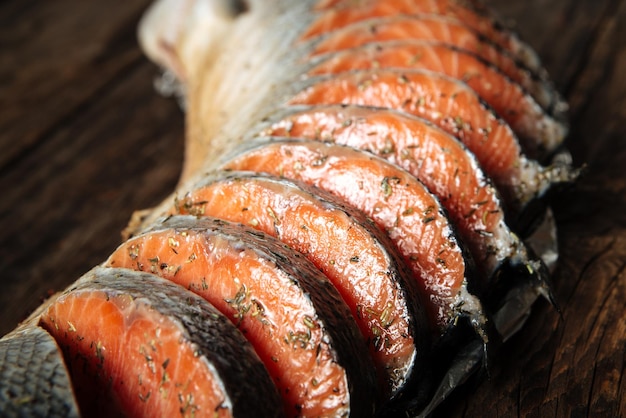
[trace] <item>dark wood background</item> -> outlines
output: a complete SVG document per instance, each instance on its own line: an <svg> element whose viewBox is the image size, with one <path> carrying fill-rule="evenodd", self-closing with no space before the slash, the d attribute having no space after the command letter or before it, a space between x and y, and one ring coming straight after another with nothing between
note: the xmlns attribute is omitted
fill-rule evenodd
<svg viewBox="0 0 626 418"><path fill-rule="evenodd" d="M148 0L116 2L70 0L0 0L0 335L10 330L51 292L62 289L107 256L120 241L120 234L133 210L153 206L174 189L181 166L183 145L183 117L175 102L157 96L152 87L157 71L139 52L135 36L136 24ZM505 19L515 19L520 34L538 51L557 86L571 104L571 134L567 142L577 164L587 164L587 173L576 188L563 192L554 203L559 230L561 260L555 278L557 298L562 308L561 316L543 301L538 302L526 327L499 351L492 361L490 380L469 385L450 399L439 412L440 416L609 417L626 416L626 271L626 0L492 0L488 1Z"/></svg>

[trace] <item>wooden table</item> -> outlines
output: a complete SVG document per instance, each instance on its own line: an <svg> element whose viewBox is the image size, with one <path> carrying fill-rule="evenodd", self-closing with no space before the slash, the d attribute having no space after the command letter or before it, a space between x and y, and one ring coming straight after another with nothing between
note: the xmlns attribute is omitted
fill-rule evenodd
<svg viewBox="0 0 626 418"><path fill-rule="evenodd" d="M157 71L139 52L135 38L136 23L149 1L129 0L122 2L59 0L52 2L29 0L6 0L0 6L0 334L6 333L53 290L60 290L103 259L120 243L120 234L133 210L155 205L174 188L181 165L183 144L183 116L175 102L155 95L152 85ZM556 296L562 310L561 316L544 302L538 302L526 327L500 350L491 365L491 379L459 390L439 412L439 416L626 417L626 381L625 376L626 339L626 0L539 0L521 1L489 0L503 17L517 20L520 33L538 51L557 86L571 103L571 133L567 143L577 164L587 164L587 173L576 188L563 192L553 204L558 224L561 260L555 276Z"/></svg>

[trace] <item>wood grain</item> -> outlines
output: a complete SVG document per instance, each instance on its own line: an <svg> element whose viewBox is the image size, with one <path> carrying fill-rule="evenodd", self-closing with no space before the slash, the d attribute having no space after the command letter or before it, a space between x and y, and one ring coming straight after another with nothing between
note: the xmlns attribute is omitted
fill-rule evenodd
<svg viewBox="0 0 626 418"><path fill-rule="evenodd" d="M0 143L2 151L0 155L0 219L2 230L0 237L0 335L9 330L52 291L60 290L105 258L120 241L120 232L125 226L133 210L155 205L174 188L182 161L183 117L176 104L155 94L152 83L158 71L140 54L135 37L136 24L149 1L127 1L112 8L107 2L84 2L73 0L50 2L24 2L20 0L0 3L0 61L3 75L0 79Z"/></svg>
<svg viewBox="0 0 626 418"><path fill-rule="evenodd" d="M557 196L553 202L558 224L561 259L555 277L556 296L562 311L561 316L543 301L538 303L526 327L502 348L493 361L489 381L474 382L452 397L437 414L442 417L620 417L626 415L625 349L626 345L626 95L626 30L626 2L564 1L541 1L521 2L489 1L502 14L516 19L523 38L537 49L552 77L571 105L571 132L567 144L577 164L587 166L586 174L576 187Z"/></svg>
<svg viewBox="0 0 626 418"><path fill-rule="evenodd" d="M113 5L109 2L9 0L0 3L0 214L0 334L8 332L52 290L60 290L105 258L120 241L120 234L133 210L153 206L174 189L182 161L183 116L175 102L156 96L151 85L158 71L143 58L136 45L135 27L148 0L127 0ZM505 21L515 20L521 36L537 50L556 85L571 103L571 133L567 142L576 163L588 167L577 187L562 192L553 202L558 224L561 260L555 275L555 291L561 315L542 301L538 302L526 327L491 358L490 379L470 382L447 401L436 415L443 417L626 417L625 349L626 345L626 59L626 0L536 0L522 1L489 0Z"/></svg>

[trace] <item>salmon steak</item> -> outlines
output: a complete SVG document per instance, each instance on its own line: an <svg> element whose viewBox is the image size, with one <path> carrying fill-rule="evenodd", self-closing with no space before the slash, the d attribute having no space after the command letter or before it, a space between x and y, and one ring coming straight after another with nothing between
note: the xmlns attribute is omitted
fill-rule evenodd
<svg viewBox="0 0 626 418"><path fill-rule="evenodd" d="M273 236L303 255L328 277L349 307L367 343L375 363L383 389L393 397L403 386L423 377L419 367L427 352L429 337L423 333L427 328L425 316L418 311L423 307L416 303L416 291L411 284L410 273L381 231L362 213L344 205L332 196L315 189L280 178L265 176L255 172L222 171L206 178L177 202L172 212L178 214L192 214L199 217L209 216L244 224ZM351 242L350 246L333 246L334 242Z"/></svg>
<svg viewBox="0 0 626 418"><path fill-rule="evenodd" d="M566 126L546 113L544 108L519 85L514 83L496 68L487 64L473 54L445 45L404 41L371 43L360 47L331 54L330 58L321 57L320 62L309 71L310 75L334 74L359 69L386 68L413 69L423 69L438 72L458 80L462 80L499 115L507 122L518 136L525 151L536 155L541 153L537 150L552 150L562 143L567 130Z"/></svg>
<svg viewBox="0 0 626 418"><path fill-rule="evenodd" d="M567 107L533 49L478 0L155 0L138 24L139 42L147 57L163 70L168 91L175 91L185 113L186 141L183 169L176 189L156 207L136 211L112 254L65 289L53 295L12 332L0 338L0 406L3 416L98 417L369 417L428 417L470 378L481 379L492 355L523 326L538 298L554 304L550 272L555 263L556 231L550 207L551 198L580 175L563 144L568 134Z"/></svg>
<svg viewBox="0 0 626 418"><path fill-rule="evenodd" d="M105 266L130 268L157 274L201 296L237 325L264 362L283 398L287 415L340 416L351 410L355 413L365 414L373 409L374 387L373 369L356 325L342 303L338 292L323 275L298 253L262 233L240 225L231 225L222 219L208 218L204 219L171 217L151 230L128 241L113 253Z"/></svg>
<svg viewBox="0 0 626 418"><path fill-rule="evenodd" d="M468 310L479 318L481 314L479 302L466 292L465 286L472 271L467 265L455 233L436 198L416 179L398 167L376 157L352 148L310 141L286 140L262 144L233 157L224 165L224 169L245 170L263 172L301 181L327 191L370 217L381 229L385 230L412 271L433 324L443 329L456 317L457 309Z"/></svg>
<svg viewBox="0 0 626 418"><path fill-rule="evenodd" d="M338 51L352 49L374 43L407 41L437 45L474 55L479 59L492 66L526 90L541 106L560 119L566 118L568 106L561 98L541 69L531 69L523 65L513 56L492 43L457 19L435 14L421 14L419 15L401 15L385 18L374 18L356 22L331 32L312 41L314 46L310 56L323 55ZM478 73L469 72L464 74L464 78L481 75Z"/></svg>
<svg viewBox="0 0 626 418"><path fill-rule="evenodd" d="M54 301L42 315L40 323L59 343L69 367L82 413L88 416L219 416L280 416L278 394L258 356L233 325L211 305L180 287L172 285L157 277L126 270L96 268ZM255 388L262 381L262 388Z"/></svg>
<svg viewBox="0 0 626 418"><path fill-rule="evenodd" d="M287 112L280 113L261 124L258 129L261 135L304 138L344 145L369 151L405 169L423 183L439 200L457 227L459 235L468 246L478 269L478 278L484 281L478 285L483 289L489 288L503 264L526 265L542 262L531 259L523 243L507 224L504 205L489 178L481 169L473 154L455 138L425 120L392 110L360 106L342 106L333 105L308 107L303 109L292 108ZM522 268L537 273L543 269ZM542 287L546 284L538 277L537 283ZM466 190L474 190L469 195Z"/></svg>

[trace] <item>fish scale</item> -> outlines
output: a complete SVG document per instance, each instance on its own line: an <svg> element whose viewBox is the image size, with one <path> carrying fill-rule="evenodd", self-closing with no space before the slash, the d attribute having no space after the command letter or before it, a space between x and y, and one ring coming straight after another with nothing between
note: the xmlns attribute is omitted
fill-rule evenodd
<svg viewBox="0 0 626 418"><path fill-rule="evenodd" d="M60 417L79 417L79 410L74 396L69 374L58 346L52 336L42 329L33 325L29 325L0 339L0 409L2 417Z"/></svg>

